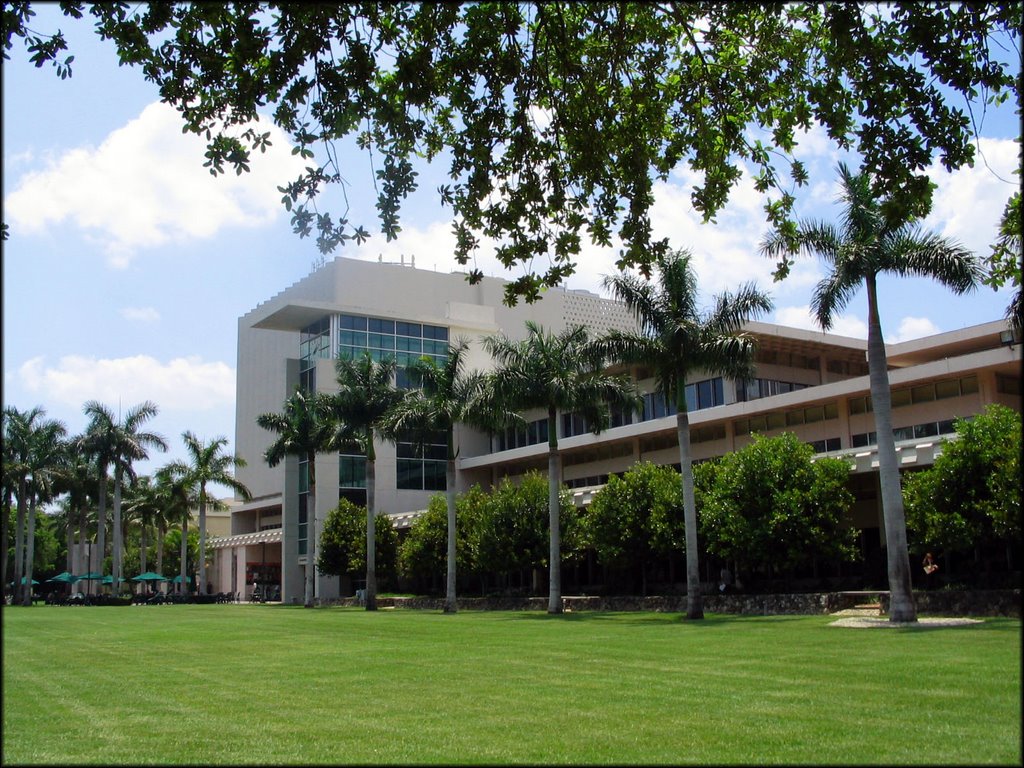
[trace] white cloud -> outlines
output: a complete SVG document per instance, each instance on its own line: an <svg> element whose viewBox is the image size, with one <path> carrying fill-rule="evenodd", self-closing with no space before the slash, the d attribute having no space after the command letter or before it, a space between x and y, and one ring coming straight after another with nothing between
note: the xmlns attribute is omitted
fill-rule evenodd
<svg viewBox="0 0 1024 768"><path fill-rule="evenodd" d="M159 311L151 307L125 307L120 310L120 314L127 320L147 323L159 321L160 317Z"/></svg>
<svg viewBox="0 0 1024 768"><path fill-rule="evenodd" d="M779 307L774 314L774 322L780 325L795 328L818 331L822 330L808 305ZM828 332L835 335L861 339L867 339L867 326L865 322L852 315L841 315L833 319L833 323Z"/></svg>
<svg viewBox="0 0 1024 768"><path fill-rule="evenodd" d="M233 407L235 396L235 370L223 362L204 362L198 357L175 358L165 363L146 355L107 359L78 355L62 356L56 366L48 366L42 356L32 358L19 367L18 376L23 387L28 391L63 404L79 407L87 400L94 399L107 403L122 403L128 406L151 399L163 410L207 410Z"/></svg>
<svg viewBox="0 0 1024 768"><path fill-rule="evenodd" d="M939 333L941 329L927 317L903 317L900 323L897 332L890 337L887 335L886 339L887 343L893 343L902 342L925 337Z"/></svg>
<svg viewBox="0 0 1024 768"><path fill-rule="evenodd" d="M1014 140L980 138L974 167L965 167L948 174L937 161L928 170L929 175L936 184L932 213L922 222L925 229L937 232L946 237L954 238L982 258L986 257L995 238L1000 218L1009 195L1019 187L1021 179L1013 171L1019 167L1018 144Z"/></svg>
<svg viewBox="0 0 1024 768"><path fill-rule="evenodd" d="M255 152L249 173L238 175L231 171L215 178L204 168L205 138L181 133L181 118L173 108L159 102L148 105L137 118L111 133L99 147L77 147L48 162L46 168L24 174L4 201L5 215L11 225L28 233L46 233L53 225L68 221L106 249L111 266L126 267L138 250L175 242L209 238L228 226L257 227L266 225L283 211L277 186L297 177L305 163L290 154L289 140L278 128L267 125L273 145L266 153Z"/></svg>

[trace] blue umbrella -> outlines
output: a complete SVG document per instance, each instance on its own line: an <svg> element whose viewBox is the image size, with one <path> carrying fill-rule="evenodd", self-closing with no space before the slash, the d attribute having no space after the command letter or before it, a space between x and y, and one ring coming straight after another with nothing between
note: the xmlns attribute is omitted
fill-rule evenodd
<svg viewBox="0 0 1024 768"><path fill-rule="evenodd" d="M23 576L19 583L23 586L26 582L27 577ZM34 579L32 579L31 582L33 585L37 585L40 583ZM8 584L13 585L14 585L15 581L14 583L13 581Z"/></svg>
<svg viewBox="0 0 1024 768"><path fill-rule="evenodd" d="M172 579L172 582L177 584L183 582L180 574ZM192 584L192 576L186 576L185 580L187 584Z"/></svg>

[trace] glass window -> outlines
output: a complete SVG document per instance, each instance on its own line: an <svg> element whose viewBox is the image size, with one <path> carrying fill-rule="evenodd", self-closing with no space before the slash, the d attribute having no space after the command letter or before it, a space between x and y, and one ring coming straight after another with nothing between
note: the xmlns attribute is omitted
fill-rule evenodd
<svg viewBox="0 0 1024 768"><path fill-rule="evenodd" d="M395 336L377 333L369 333L367 337L367 343L370 348L391 350L395 350Z"/></svg>
<svg viewBox="0 0 1024 768"><path fill-rule="evenodd" d="M914 435L913 427L904 427L900 428L894 428L893 431L894 440L900 441L913 439Z"/></svg>
<svg viewBox="0 0 1024 768"><path fill-rule="evenodd" d="M829 403L824 406L824 418L827 420L835 419L838 418L838 403Z"/></svg>
<svg viewBox="0 0 1024 768"><path fill-rule="evenodd" d="M424 490L433 491L447 491L446 463L442 462L426 461L424 464Z"/></svg>
<svg viewBox="0 0 1024 768"><path fill-rule="evenodd" d="M419 353L423 351L423 343L421 339L415 338L402 337L400 336L395 341L396 350Z"/></svg>
<svg viewBox="0 0 1024 768"><path fill-rule="evenodd" d="M901 390L894 390L891 394L891 406L894 408L910 405L912 401L911 392L909 389L903 389Z"/></svg>
<svg viewBox="0 0 1024 768"><path fill-rule="evenodd" d="M684 392L686 408L688 412L692 412L698 408L697 401L696 385L692 384L686 385Z"/></svg>
<svg viewBox="0 0 1024 768"><path fill-rule="evenodd" d="M423 336L421 324L405 322L398 321L393 327L392 332L402 336L421 338Z"/></svg>
<svg viewBox="0 0 1024 768"><path fill-rule="evenodd" d="M397 489L422 490L423 486L423 464L422 460L405 459L400 459L396 461L397 481Z"/></svg>
<svg viewBox="0 0 1024 768"><path fill-rule="evenodd" d="M803 410L794 410L786 413L786 426L794 426L804 424L804 414Z"/></svg>
<svg viewBox="0 0 1024 768"><path fill-rule="evenodd" d="M364 456L359 456L341 455L339 458L339 487L346 488L365 488L366 484L365 476L366 466L366 460Z"/></svg>
<svg viewBox="0 0 1024 768"><path fill-rule="evenodd" d="M809 407L804 410L805 421L809 424L818 422L824 420L824 408L821 406L815 406L813 407Z"/></svg>
<svg viewBox="0 0 1024 768"><path fill-rule="evenodd" d="M339 327L342 329L367 331L367 318L349 315L341 315L339 318Z"/></svg>
<svg viewBox="0 0 1024 768"><path fill-rule="evenodd" d="M914 437L918 438L934 436L938 435L938 428L937 423L930 423L915 425L914 430Z"/></svg>
<svg viewBox="0 0 1024 768"><path fill-rule="evenodd" d="M955 433L954 422L955 420L951 419L949 420L944 420L937 423L937 430L939 434L951 434Z"/></svg>
<svg viewBox="0 0 1024 768"><path fill-rule="evenodd" d="M766 414L765 419L767 429L771 430L784 428L786 423L784 412L777 412L779 411Z"/></svg>
<svg viewBox="0 0 1024 768"><path fill-rule="evenodd" d="M368 325L368 331L381 334L395 335L396 321L378 318L369 318Z"/></svg>
<svg viewBox="0 0 1024 768"><path fill-rule="evenodd" d="M924 385L916 386L911 389L911 398L914 403L920 403L933 401L935 398L935 388L933 384L929 383Z"/></svg>
<svg viewBox="0 0 1024 768"><path fill-rule="evenodd" d="M971 375L960 380L961 393L965 395L970 394L978 393L978 380L976 375Z"/></svg>
<svg viewBox="0 0 1024 768"><path fill-rule="evenodd" d="M959 379L952 379L936 382L935 385L935 394L937 399L942 399L956 397L960 394Z"/></svg>

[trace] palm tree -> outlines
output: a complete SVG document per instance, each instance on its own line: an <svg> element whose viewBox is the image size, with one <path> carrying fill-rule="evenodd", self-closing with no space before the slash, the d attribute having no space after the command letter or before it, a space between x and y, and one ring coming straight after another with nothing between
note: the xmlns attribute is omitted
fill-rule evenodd
<svg viewBox="0 0 1024 768"><path fill-rule="evenodd" d="M6 421L4 439L12 482L16 484L18 503L15 542L15 592L26 606L31 606L31 587L34 553L36 512L37 501L48 501L52 496L53 486L63 458L66 427L61 421L44 418L45 410L38 406L24 412L9 406L5 411Z"/></svg>
<svg viewBox="0 0 1024 768"><path fill-rule="evenodd" d="M376 610L375 513L375 439L393 443L396 435L389 429L388 416L408 394L395 386L397 364L394 358L386 357L377 363L368 352L356 359L342 358L335 363L339 391L330 397L332 416L335 432L331 445L336 449L346 444L355 444L366 457L367 524L366 577L366 610Z"/></svg>
<svg viewBox="0 0 1024 768"><path fill-rule="evenodd" d="M713 310L701 313L698 308L698 286L689 251L664 253L656 263L659 284L625 273L604 278L603 285L632 312L638 321L639 333L611 332L598 342L609 358L623 364L643 366L653 371L656 390L669 402L675 404L683 496L687 590L687 619L702 619L703 614L689 422L685 391L687 376L697 371L743 379L751 377L754 347L753 339L740 331L742 324L760 312L770 311L772 304L768 297L749 284L742 287L734 294L724 293L715 298Z"/></svg>
<svg viewBox="0 0 1024 768"><path fill-rule="evenodd" d="M550 539L549 550L549 613L562 613L561 591L559 499L561 472L557 435L558 411L579 413L596 435L609 423L609 406L636 411L640 406L640 399L632 383L624 377L604 372L605 357L601 349L590 340L584 326L573 326L557 334L547 332L533 321L526 321L527 339L516 342L503 335L484 338L484 346L496 360L498 367L493 373L497 396L507 407L519 410L541 408L547 411L548 441L549 516Z"/></svg>
<svg viewBox="0 0 1024 768"><path fill-rule="evenodd" d="M421 434L436 430L445 433L447 445L446 464L447 540L447 585L444 612L456 613L456 460L459 452L455 440L455 426L461 424L486 429L502 425L520 418L513 412L504 410L496 399L489 378L478 372L464 373L465 359L469 346L466 340L458 339L449 345L448 356L444 364L438 364L432 357L424 356L405 368L410 380L420 386L392 410L388 431L395 434Z"/></svg>
<svg viewBox="0 0 1024 768"><path fill-rule="evenodd" d="M182 527L180 554L180 574L179 592L183 594L186 588L187 568L187 541L188 523L194 503L191 493L191 487L186 478L172 469L169 465L164 465L154 473L155 485L155 493L160 511L155 516L158 531L157 572L162 574L165 539L168 525L178 522Z"/></svg>
<svg viewBox="0 0 1024 768"><path fill-rule="evenodd" d="M98 487L98 517L96 531L96 543L88 570L98 572L102 571L106 550L107 497L108 471L114 460L116 441L117 420L111 410L98 401L90 400L84 404L83 411L89 420L86 430L80 441L80 448L94 463Z"/></svg>
<svg viewBox="0 0 1024 768"><path fill-rule="evenodd" d="M115 592L119 589L122 567L122 539L121 502L123 477L127 475L134 482L135 476L132 462L149 458L147 448L156 448L162 451L167 451L167 444L163 437L156 433L140 431L143 424L157 415L158 407L150 401L145 401L128 410L123 419L116 425L112 463L114 467L114 508L112 574Z"/></svg>
<svg viewBox="0 0 1024 768"><path fill-rule="evenodd" d="M980 264L970 251L950 239L922 231L914 221L891 221L884 213L885 205L872 195L869 175L851 173L845 164L838 165L842 190L839 199L844 205L839 228L825 222L801 222L794 238L775 233L766 237L761 246L763 255L777 257L800 251L820 257L830 268L830 274L816 286L810 305L823 331L829 329L836 314L842 311L859 288L865 286L868 304L868 362L871 398L876 429L890 599L890 620L894 622L916 621L916 608L912 594L904 509L893 434L890 391L885 347L878 310L877 276L884 273L934 278L958 295L975 289L983 276Z"/></svg>
<svg viewBox="0 0 1024 768"><path fill-rule="evenodd" d="M76 566L74 561L75 527L79 528L79 545L84 544L86 529L85 522L89 505L95 493L94 466L78 448L81 436L70 439L66 445L66 455L63 469L57 481L57 492L66 494L67 514L67 545L66 568L67 572L73 572Z"/></svg>
<svg viewBox="0 0 1024 768"><path fill-rule="evenodd" d="M140 573L147 571L147 562L148 534L160 509L160 500L158 496L158 487L151 476L138 476L135 481L128 486L123 504L123 509L126 519L132 519L138 522L140 526Z"/></svg>
<svg viewBox="0 0 1024 768"><path fill-rule="evenodd" d="M2 475L3 491L2 546L3 562L0 589L6 601L8 555L9 549L9 515L12 499L18 492L20 470L16 448L17 440L15 436L16 424L22 417L18 409L8 406L2 409ZM22 578L19 573L14 580ZM21 538L16 532L16 540Z"/></svg>
<svg viewBox="0 0 1024 768"><path fill-rule="evenodd" d="M307 531L307 561L305 575L304 606L311 609L314 605L314 592L316 532L316 482L315 463L317 454L330 449L335 431L328 396L322 393L309 392L297 387L294 393L285 401L283 413L265 413L257 417L257 424L262 428L273 432L279 436L265 451L264 457L270 467L274 467L287 456L295 456L306 461L308 469L308 494L306 499Z"/></svg>
<svg viewBox="0 0 1024 768"><path fill-rule="evenodd" d="M231 474L230 467L244 467L247 463L240 457L224 453L223 449L228 443L227 438L222 436L204 442L189 430L181 435L189 457L189 463L179 462L174 465L197 492L199 508L199 594L207 594L206 559L206 529L207 485L212 483L229 487L247 501L252 497L248 488Z"/></svg>

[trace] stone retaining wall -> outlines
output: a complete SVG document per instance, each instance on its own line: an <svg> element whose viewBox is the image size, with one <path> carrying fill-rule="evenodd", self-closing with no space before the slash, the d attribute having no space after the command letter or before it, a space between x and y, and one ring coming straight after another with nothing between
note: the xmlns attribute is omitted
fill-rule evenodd
<svg viewBox="0 0 1024 768"><path fill-rule="evenodd" d="M829 593L707 595L704 599L705 612L746 615L807 615L828 614L878 600L885 611L888 606L888 593L862 593L837 592ZM923 615L972 616L1000 616L1021 617L1021 592L1013 590L962 592L954 591L914 592L918 612ZM621 611L686 612L685 596L611 596L563 596L563 606L566 611ZM458 610L547 611L547 597L513 598L492 597L488 598L457 598ZM378 608L401 608L441 611L444 604L443 598L423 597L378 597ZM356 598L342 598L328 602L333 605L358 606Z"/></svg>

